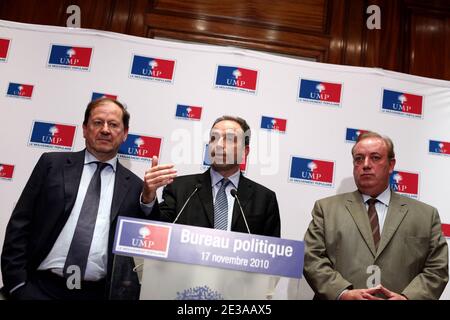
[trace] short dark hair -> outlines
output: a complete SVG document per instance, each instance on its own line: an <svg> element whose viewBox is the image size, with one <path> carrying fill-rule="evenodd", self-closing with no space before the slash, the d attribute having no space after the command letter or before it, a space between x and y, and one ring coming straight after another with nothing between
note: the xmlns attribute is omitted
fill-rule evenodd
<svg viewBox="0 0 450 320"><path fill-rule="evenodd" d="M370 138L377 138L383 140L387 147L388 157L391 160L395 158L394 146L392 140L388 137L372 131L368 131L359 135L354 146L352 147L351 151L353 157L353 153L354 149L359 142L365 139Z"/></svg>
<svg viewBox="0 0 450 320"><path fill-rule="evenodd" d="M249 126L247 122L242 118L235 116L223 115L215 120L211 128L211 131L213 127L218 123L226 120L233 121L239 124L244 133L245 139L245 146L249 146L251 134L251 131Z"/></svg>
<svg viewBox="0 0 450 320"><path fill-rule="evenodd" d="M85 111L83 125L87 125L90 116L93 109L105 103L106 102L111 102L115 104L121 109L123 114L122 119L125 130L126 129L130 128L129 127L130 114L129 113L124 105L118 101L114 99L108 98L100 98L90 102L87 106Z"/></svg>

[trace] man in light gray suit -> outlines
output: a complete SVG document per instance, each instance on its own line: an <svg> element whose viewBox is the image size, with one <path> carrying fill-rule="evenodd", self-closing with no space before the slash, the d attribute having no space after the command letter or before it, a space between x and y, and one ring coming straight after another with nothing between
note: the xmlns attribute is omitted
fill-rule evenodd
<svg viewBox="0 0 450 320"><path fill-rule="evenodd" d="M368 132L360 135L352 150L354 178L358 191L333 196L317 201L312 212L313 217L305 236L306 245L304 271L305 278L314 291L316 299L340 299L344 300L359 299L365 300L382 299L439 299L448 281L448 250L446 240L442 233L439 215L436 209L424 203L397 194L389 188L389 177L396 163L393 144L390 139L373 132Z"/></svg>

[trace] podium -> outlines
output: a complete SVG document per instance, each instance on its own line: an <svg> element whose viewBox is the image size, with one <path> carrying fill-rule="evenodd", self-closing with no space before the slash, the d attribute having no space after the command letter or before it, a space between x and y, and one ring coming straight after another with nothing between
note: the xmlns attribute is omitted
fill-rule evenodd
<svg viewBox="0 0 450 320"><path fill-rule="evenodd" d="M113 250L117 258L130 257L144 261L136 266L135 270L141 273L140 281L141 285L140 300L261 300L270 299L280 277L301 278L303 266L304 243L299 241L219 230L124 217L119 216ZM110 289L123 292L123 287L115 285ZM113 270L113 280L118 272Z"/></svg>

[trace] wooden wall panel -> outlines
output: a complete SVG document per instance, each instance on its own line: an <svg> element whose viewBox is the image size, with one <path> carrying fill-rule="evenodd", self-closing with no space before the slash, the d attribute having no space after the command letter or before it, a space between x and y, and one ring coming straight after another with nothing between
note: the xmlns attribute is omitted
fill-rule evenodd
<svg viewBox="0 0 450 320"><path fill-rule="evenodd" d="M78 5L81 10L81 27L86 28L111 31L140 36L145 36L148 30L144 24L144 18L149 6L149 0L44 0L0 0L0 19L29 23L62 26L66 26L66 21L69 15L66 12L67 7L71 5Z"/></svg>
<svg viewBox="0 0 450 320"><path fill-rule="evenodd" d="M186 16L208 20L217 20L230 21L231 24L250 25L260 25L265 27L278 29L280 28L296 30L307 30L320 32L324 31L327 0L302 0L304 1L292 0L275 1L267 0L247 0L243 1L229 0L222 0L218 1L204 0L187 1L177 0L159 0L153 2L152 11L156 13L173 15Z"/></svg>

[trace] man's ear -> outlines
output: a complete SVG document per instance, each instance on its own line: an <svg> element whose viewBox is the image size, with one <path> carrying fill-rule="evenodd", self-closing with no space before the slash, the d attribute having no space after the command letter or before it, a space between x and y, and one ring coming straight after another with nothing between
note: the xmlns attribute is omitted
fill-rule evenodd
<svg viewBox="0 0 450 320"><path fill-rule="evenodd" d="M395 165L396 163L396 159L394 158L395 159L390 159L389 162L389 171L391 174L394 170Z"/></svg>

